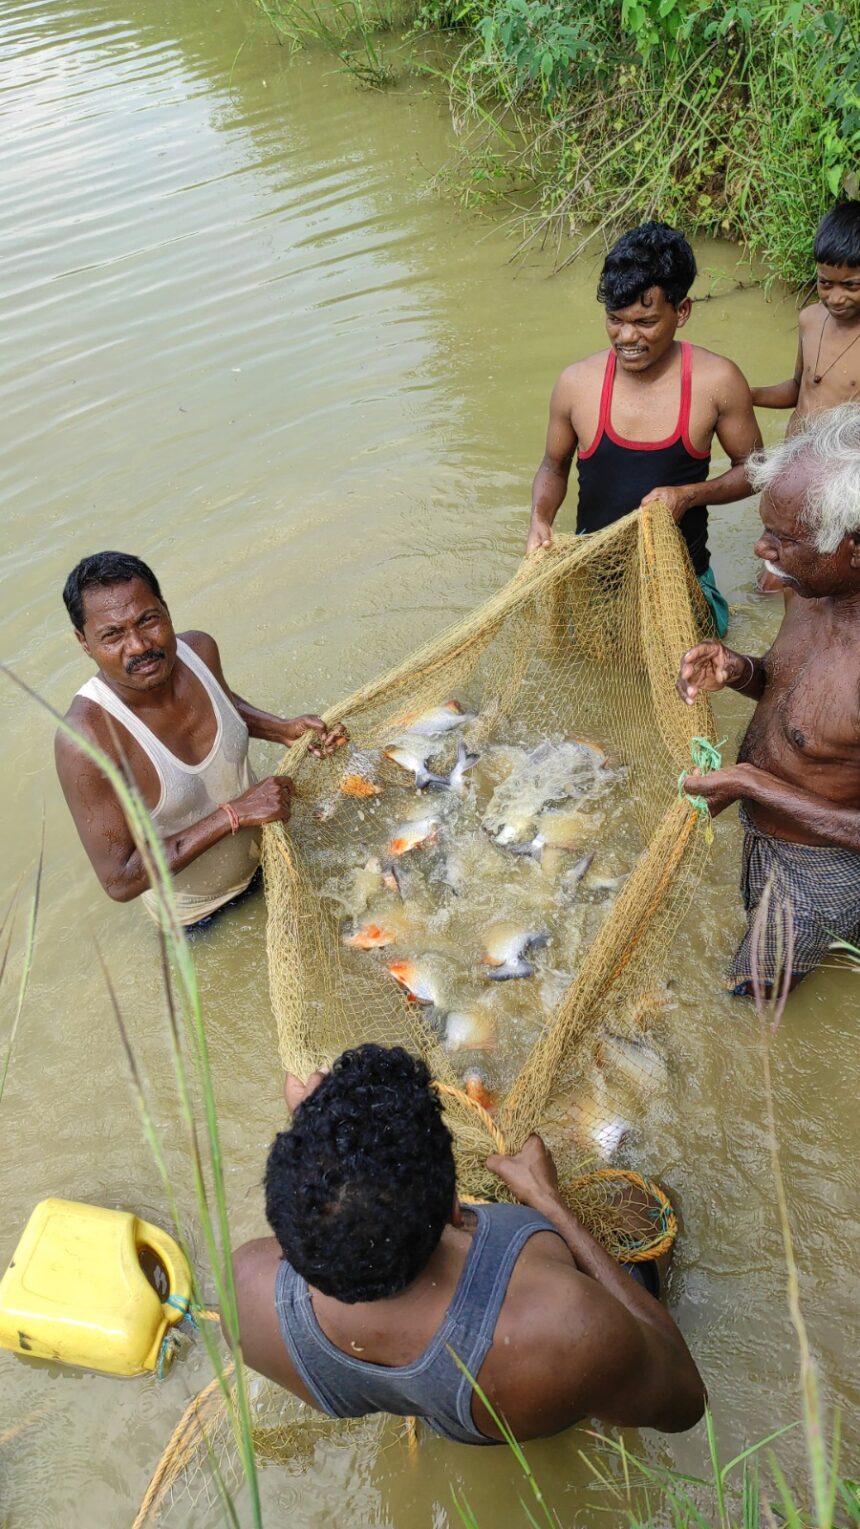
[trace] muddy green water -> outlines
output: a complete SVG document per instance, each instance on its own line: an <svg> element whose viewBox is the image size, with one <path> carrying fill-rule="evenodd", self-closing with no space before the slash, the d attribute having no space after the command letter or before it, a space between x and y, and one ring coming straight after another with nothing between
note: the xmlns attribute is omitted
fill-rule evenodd
<svg viewBox="0 0 860 1529"><path fill-rule="evenodd" d="M427 193L427 179L452 149L445 101L418 79L384 95L361 94L324 59L288 56L246 3L8 4L0 17L3 350L0 354L2 559L0 655L60 708L88 675L59 603L64 575L80 555L105 544L139 552L157 568L178 624L214 630L236 688L278 710L323 707L477 602L513 572L522 547L531 474L541 454L548 389L562 364L604 342L590 267L551 280L540 257L516 271L503 230ZM187 1169L167 1065L154 941L139 909L111 906L95 885L53 779L50 721L6 683L1 687L3 880L10 889L33 865L44 803L48 851L36 967L0 1117L0 1258L5 1262L35 1201L49 1192L167 1215L137 1120L93 948L98 937L119 988L189 1218ZM673 1101L641 1159L673 1188L686 1223L671 1298L709 1384L725 1453L798 1416L797 1367L766 1148L756 1024L720 995L720 970L739 928L735 813L719 821L711 873L666 964L679 996ZM847 1460L856 1451L857 1215L856 977L834 964L790 1001L775 1061L778 1118L808 1321L828 1403L844 1407ZM0 1355L0 1520L13 1529L127 1525L172 1424L208 1371L199 1351L163 1386L74 1375ZM505 1455L426 1443L412 1465L392 1429L381 1452L361 1437L319 1447L301 1475L263 1471L267 1523L303 1526L450 1525L452 1482L466 1492L483 1526L517 1524L515 1468ZM232 918L199 951L236 1239L262 1230L259 1182L266 1146L282 1116L274 1030L267 998L261 905ZM751 291L696 306L689 336L733 355L756 381L786 376L794 354L793 304ZM759 650L778 615L752 597L754 507L718 511L712 536L718 580L735 604L734 641ZM576 1432L529 1451L564 1523L621 1521L580 1460ZM629 1436L653 1458L699 1470L706 1446L700 1430L679 1440ZM222 1521L216 1511L181 1500L171 1522L203 1527ZM715 245L700 250L705 271L732 272L735 253ZM719 714L734 742L746 708L731 698ZM779 1446L792 1480L804 1475L799 1441Z"/></svg>

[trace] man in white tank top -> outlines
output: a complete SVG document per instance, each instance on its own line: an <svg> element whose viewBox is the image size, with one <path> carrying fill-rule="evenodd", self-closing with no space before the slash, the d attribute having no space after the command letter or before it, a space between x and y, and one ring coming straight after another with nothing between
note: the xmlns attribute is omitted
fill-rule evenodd
<svg viewBox="0 0 860 1529"><path fill-rule="evenodd" d="M284 777L255 778L248 760L249 737L289 746L307 730L319 735L313 753L327 754L347 740L342 726L329 730L315 714L285 720L259 710L232 691L225 680L216 641L202 630L176 634L155 575L138 557L106 551L83 559L69 576L62 594L79 642L99 670L77 693L66 716L74 728L132 775L162 839L181 921L192 927L246 891L258 873L261 826L289 819L291 782ZM148 911L157 917L157 900L113 788L96 764L65 734L58 733L55 746L57 770L77 830L101 884L111 898L124 903L141 895Z"/></svg>

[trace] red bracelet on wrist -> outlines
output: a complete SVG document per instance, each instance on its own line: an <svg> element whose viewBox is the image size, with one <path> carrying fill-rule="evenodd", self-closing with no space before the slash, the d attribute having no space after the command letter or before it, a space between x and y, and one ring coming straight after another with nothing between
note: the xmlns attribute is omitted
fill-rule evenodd
<svg viewBox="0 0 860 1529"><path fill-rule="evenodd" d="M235 835L240 827L239 817L231 803L220 803L219 810L224 811L226 814L230 823L231 835Z"/></svg>

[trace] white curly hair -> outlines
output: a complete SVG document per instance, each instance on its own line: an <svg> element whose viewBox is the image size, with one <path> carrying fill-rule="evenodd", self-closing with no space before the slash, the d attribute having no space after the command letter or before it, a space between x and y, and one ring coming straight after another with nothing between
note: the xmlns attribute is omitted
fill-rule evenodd
<svg viewBox="0 0 860 1529"><path fill-rule="evenodd" d="M772 486L799 460L811 457L812 471L802 511L803 522L812 531L816 548L822 555L835 552L846 535L860 531L860 402L849 402L827 410L809 415L798 431L774 447L753 453L747 463L751 486L756 493Z"/></svg>

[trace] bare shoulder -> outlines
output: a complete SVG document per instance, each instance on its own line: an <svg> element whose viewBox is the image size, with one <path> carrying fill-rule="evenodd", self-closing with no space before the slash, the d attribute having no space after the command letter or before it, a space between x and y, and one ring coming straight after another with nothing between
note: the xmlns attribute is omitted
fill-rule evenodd
<svg viewBox="0 0 860 1529"><path fill-rule="evenodd" d="M826 310L821 302L817 302L808 305L801 309L798 315L798 331L802 337L820 327L826 317Z"/></svg>
<svg viewBox="0 0 860 1529"><path fill-rule="evenodd" d="M233 1251L232 1260L241 1340L246 1359L253 1367L269 1373L273 1354L278 1352L277 1333L277 1319L274 1296L278 1268L282 1257L280 1247L273 1237L250 1240Z"/></svg>
<svg viewBox="0 0 860 1529"><path fill-rule="evenodd" d="M182 641L188 646L210 667L220 663L220 656L217 642L211 634L198 629L191 629L177 634L177 639Z"/></svg>
<svg viewBox="0 0 860 1529"><path fill-rule="evenodd" d="M584 391L592 392L596 379L602 380L606 367L609 350L603 350L570 364L561 374L556 385L557 389L562 389L571 397L581 396Z"/></svg>
<svg viewBox="0 0 860 1529"><path fill-rule="evenodd" d="M103 749L113 758L115 753L111 731L107 724L107 715L100 705L80 695L75 695L63 719L85 739ZM55 756L57 767L60 771L73 760L80 766L81 752L79 743L61 728L55 735Z"/></svg>
<svg viewBox="0 0 860 1529"><path fill-rule="evenodd" d="M259 1286L260 1281L272 1277L282 1256L276 1240L272 1237L264 1237L251 1240L239 1246L232 1254L232 1260L237 1292L240 1297L242 1291L247 1295Z"/></svg>
<svg viewBox="0 0 860 1529"><path fill-rule="evenodd" d="M751 409L751 396L748 381L739 366L729 358L699 346L692 346L693 356L693 386L705 387L713 399L721 407L748 401Z"/></svg>
<svg viewBox="0 0 860 1529"><path fill-rule="evenodd" d="M711 381L725 385L738 385L747 386L746 379L739 366L730 358L700 346L692 345L694 371Z"/></svg>

